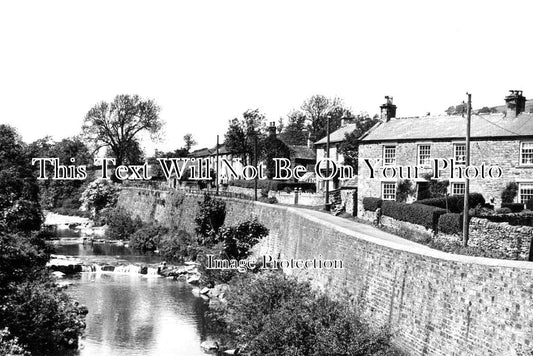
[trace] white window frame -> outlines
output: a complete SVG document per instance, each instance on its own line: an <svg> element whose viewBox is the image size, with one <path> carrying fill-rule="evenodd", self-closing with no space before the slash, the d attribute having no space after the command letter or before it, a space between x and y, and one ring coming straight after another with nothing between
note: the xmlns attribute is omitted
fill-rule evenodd
<svg viewBox="0 0 533 356"><path fill-rule="evenodd" d="M392 166L396 165L396 145L385 145L384 144L382 153L383 157L383 166ZM386 153L387 149L391 149L391 147L394 151L393 162L391 163L387 163L386 158Z"/></svg>
<svg viewBox="0 0 533 356"><path fill-rule="evenodd" d="M423 143L425 144L418 144L417 149L417 165L424 167L429 167L431 164L431 144L427 144ZM421 149L423 147L428 147L427 160L427 162L424 162L420 159L422 158Z"/></svg>
<svg viewBox="0 0 533 356"><path fill-rule="evenodd" d="M454 163L457 165L465 165L466 163L466 144L464 143L454 143L453 146L453 151ZM464 160L462 161L458 161L457 159L458 153L457 155L457 150L459 147L463 147L464 151L464 156L463 154Z"/></svg>
<svg viewBox="0 0 533 356"><path fill-rule="evenodd" d="M466 190L466 187L465 182L451 182L450 187L450 195L464 195ZM462 184L462 193L456 193L453 191L455 191L457 187L461 186Z"/></svg>
<svg viewBox="0 0 533 356"><path fill-rule="evenodd" d="M533 181L529 182L520 182L518 183L518 187L517 202L520 203L525 204L529 199L533 198ZM527 194L531 196L527 199L523 199L522 189L523 190L524 189L531 190L531 192Z"/></svg>
<svg viewBox="0 0 533 356"><path fill-rule="evenodd" d="M388 181L384 181L386 182L381 182L381 198L384 200L389 200L394 201L396 200L397 188L397 184L396 182ZM387 185L392 185L394 188L394 196L391 198L386 198L385 195L385 186ZM390 195L390 192L389 194L386 195Z"/></svg>
<svg viewBox="0 0 533 356"><path fill-rule="evenodd" d="M519 165L522 166L533 166L533 152L531 153L527 153L532 155L529 162L525 163L523 162L524 158L523 154L524 154L523 150L524 150L523 146L525 145L523 144L528 144L532 146L530 149L533 149L533 141L522 141L521 143L520 141L520 146Z"/></svg>

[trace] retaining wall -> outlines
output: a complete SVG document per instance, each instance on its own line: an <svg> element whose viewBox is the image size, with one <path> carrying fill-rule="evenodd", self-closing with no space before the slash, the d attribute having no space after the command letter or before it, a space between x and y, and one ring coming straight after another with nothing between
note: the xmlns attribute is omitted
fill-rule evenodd
<svg viewBox="0 0 533 356"><path fill-rule="evenodd" d="M521 350L529 350L533 331L533 263L454 255L430 249L424 246L410 247L391 241L379 239L321 220L298 208L227 199L227 223L231 224L253 213L270 229L270 235L260 243L261 252L284 258L311 259L320 256L324 259L342 259L345 268L341 270L286 270L337 297L354 299L361 306L367 320L375 326L390 325L395 335L395 343L413 355L520 355ZM126 188L120 194L119 205L147 221L156 220L167 225L174 225L192 231L194 216L200 196L185 195L178 193Z"/></svg>

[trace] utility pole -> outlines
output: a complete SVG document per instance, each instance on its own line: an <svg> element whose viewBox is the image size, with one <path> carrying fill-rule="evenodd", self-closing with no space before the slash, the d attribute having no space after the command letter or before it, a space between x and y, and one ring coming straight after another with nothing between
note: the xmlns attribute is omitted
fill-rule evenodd
<svg viewBox="0 0 533 356"><path fill-rule="evenodd" d="M217 135L216 152L216 194L218 197L219 193L219 167L220 169L219 160L219 135Z"/></svg>
<svg viewBox="0 0 533 356"><path fill-rule="evenodd" d="M467 248L469 236L469 179L465 176L465 191L464 196L463 219L463 246ZM471 94L467 93L468 100L467 105L467 115L466 138L465 146L466 150L466 156L465 163L468 168L470 164L470 139L471 117Z"/></svg>
<svg viewBox="0 0 533 356"><path fill-rule="evenodd" d="M257 154L257 131L254 135L254 155L255 167L257 168L258 163ZM254 201L257 201L257 178L258 180L257 173L254 179Z"/></svg>
<svg viewBox="0 0 533 356"><path fill-rule="evenodd" d="M326 119L327 119L326 124L327 139L326 142L326 150L325 155L327 160L326 161L326 177L329 177L329 163L330 141L330 115L328 112ZM331 205L330 207L329 198L329 179L325 180L326 185L325 198L325 205L324 207L326 211L330 211Z"/></svg>

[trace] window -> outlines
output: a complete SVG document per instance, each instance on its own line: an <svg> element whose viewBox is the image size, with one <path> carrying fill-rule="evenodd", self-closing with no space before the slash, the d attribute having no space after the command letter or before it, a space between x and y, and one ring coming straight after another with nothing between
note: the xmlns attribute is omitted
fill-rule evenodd
<svg viewBox="0 0 533 356"><path fill-rule="evenodd" d="M452 183L451 186L451 194L454 195L464 195L465 193L465 183L457 182L459 183Z"/></svg>
<svg viewBox="0 0 533 356"><path fill-rule="evenodd" d="M459 165L463 165L466 164L466 145L464 144L454 144L454 158L455 164Z"/></svg>
<svg viewBox="0 0 533 356"><path fill-rule="evenodd" d="M527 165L533 165L533 142L521 142L520 155L520 164Z"/></svg>
<svg viewBox="0 0 533 356"><path fill-rule="evenodd" d="M424 166L428 166L431 164L430 160L430 156L431 146L429 145L418 145L418 165Z"/></svg>
<svg viewBox="0 0 533 356"><path fill-rule="evenodd" d="M394 182L383 182L382 185L382 199L385 200L396 200L396 183Z"/></svg>
<svg viewBox="0 0 533 356"><path fill-rule="evenodd" d="M396 163L396 147L394 146L384 146L383 153L383 159L384 165L395 165Z"/></svg>
<svg viewBox="0 0 533 356"><path fill-rule="evenodd" d="M519 197L519 203L525 204L528 200L533 199L533 183L519 183L519 194L518 199Z"/></svg>

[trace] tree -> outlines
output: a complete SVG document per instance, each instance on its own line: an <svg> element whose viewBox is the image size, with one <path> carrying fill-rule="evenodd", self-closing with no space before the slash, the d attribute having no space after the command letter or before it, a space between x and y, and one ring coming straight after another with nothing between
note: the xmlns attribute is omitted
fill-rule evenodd
<svg viewBox="0 0 533 356"><path fill-rule="evenodd" d="M5 225L10 231L23 229L25 231L38 230L42 221L42 216L39 203L39 188L31 164L31 157L29 157L27 148L18 134L15 129L10 126L1 124L0 127L0 225Z"/></svg>
<svg viewBox="0 0 533 356"><path fill-rule="evenodd" d="M310 137L313 142L318 140L326 136L326 125L328 114L330 117L330 132L332 132L339 128L341 124L341 119L346 115L350 113L348 109L343 108L342 101L338 98L328 98L322 95L314 95L302 104L301 109L302 113L307 117L307 127L310 133Z"/></svg>
<svg viewBox="0 0 533 356"><path fill-rule="evenodd" d="M139 134L146 132L151 134L153 138L156 138L164 124L159 117L160 109L153 100L142 100L138 95L117 95L111 103L102 102L94 106L86 115L82 129L84 137L95 146L95 150L105 147L109 147L113 153L116 160L117 166L122 164L128 159L128 151L135 147Z"/></svg>
<svg viewBox="0 0 533 356"><path fill-rule="evenodd" d="M250 163L248 158L251 157L254 151L255 140L257 139L258 145L260 145L264 135L266 123L266 119L264 115L260 113L258 109L244 111L242 119L236 119L230 120L228 129L225 135L225 143L228 150L241 154L242 157L245 164ZM258 146L258 151L260 150Z"/></svg>
<svg viewBox="0 0 533 356"><path fill-rule="evenodd" d="M455 106L451 106L445 111L447 115L462 115L466 114L466 102L465 104L464 102L460 104Z"/></svg>
<svg viewBox="0 0 533 356"><path fill-rule="evenodd" d="M306 124L307 118L303 112L299 111L293 111L288 114L288 122L284 129L281 135L281 139L288 145L305 145L307 142L308 135L306 131Z"/></svg>
<svg viewBox="0 0 533 356"><path fill-rule="evenodd" d="M356 125L355 129L351 132L345 135L345 140L341 143L340 147L340 151L344 157L344 164L353 167L355 175L357 174L358 168L358 150L359 138L379 121L379 117L376 115L371 119L368 114L364 114L360 114L352 121Z"/></svg>
<svg viewBox="0 0 533 356"><path fill-rule="evenodd" d="M190 151L191 147L195 146L197 143L194 139L191 133L186 133L183 138L185 143L185 145L184 147L187 151L188 152Z"/></svg>
<svg viewBox="0 0 533 356"><path fill-rule="evenodd" d="M31 143L28 148L30 157L37 157L58 158L60 164L65 165L91 165L91 156L88 148L79 137L66 138L58 142L52 141L51 137L47 136ZM85 180L55 180L48 179L38 181L41 195L40 202L42 206L49 209L64 206L75 207L79 206L79 198L81 194L81 187L85 184ZM36 171L38 166L34 166ZM71 159L75 160L72 163Z"/></svg>

